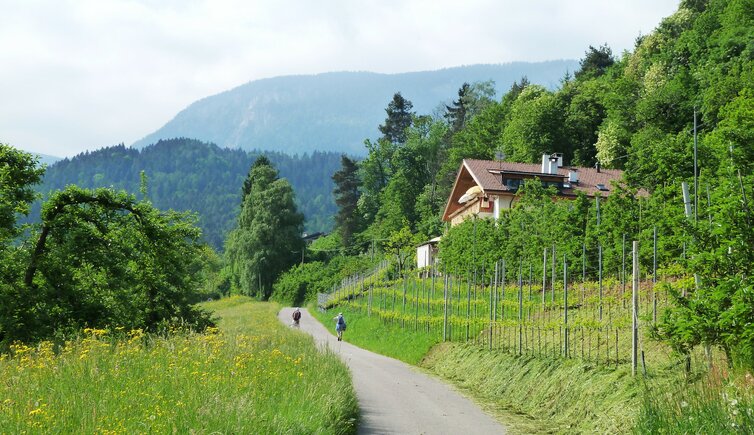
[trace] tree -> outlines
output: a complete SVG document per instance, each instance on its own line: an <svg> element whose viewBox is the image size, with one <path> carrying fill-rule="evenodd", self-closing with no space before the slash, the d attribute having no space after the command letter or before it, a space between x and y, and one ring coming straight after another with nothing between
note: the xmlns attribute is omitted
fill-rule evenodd
<svg viewBox="0 0 754 435"><path fill-rule="evenodd" d="M597 48L590 45L588 50L586 51L585 56L580 62L580 69L575 74L576 80L595 78L605 73L607 69L615 63L615 59L612 54L612 51L608 45L605 44Z"/></svg>
<svg viewBox="0 0 754 435"><path fill-rule="evenodd" d="M545 151L561 151L565 147L562 142L563 111L554 95L542 87L533 85L526 88L518 97L511 107L509 120L502 135L502 142L501 147L507 158L513 161L528 162L535 162Z"/></svg>
<svg viewBox="0 0 754 435"><path fill-rule="evenodd" d="M0 244L14 237L19 233L16 227L16 218L18 214L29 214L30 204L37 196L32 186L40 182L44 169L38 166L38 160L31 155L18 150L8 145L0 143Z"/></svg>
<svg viewBox="0 0 754 435"><path fill-rule="evenodd" d="M234 285L239 292L267 300L272 291L272 285L281 273L297 262L305 245L301 237L303 229L303 216L297 210L293 191L287 180L278 178L277 170L267 161L257 162L251 167L248 177L250 187L242 205L237 227L229 235L226 251L227 262L230 266Z"/></svg>
<svg viewBox="0 0 754 435"><path fill-rule="evenodd" d="M483 82L476 82L471 85L464 82L458 92L458 100L453 101L451 105L445 105L446 112L444 116L447 120L451 129L451 133L455 133L461 131L471 119L482 111L486 107L492 103L495 92L494 87L494 83L492 80Z"/></svg>
<svg viewBox="0 0 754 435"><path fill-rule="evenodd" d="M211 324L208 315L193 306L200 283L202 269L196 267L202 248L199 239L200 233L189 216L172 212L162 213L146 201L137 201L133 195L108 189L88 190L70 186L64 190L54 193L42 207L42 223L38 233L31 233L36 242L27 241L6 256L12 260L13 268L4 272L0 284L0 296L4 302L0 311L0 335L2 340L37 340L56 334L63 336L85 327L103 328L117 326L133 329L141 328L153 331L179 323L201 330Z"/></svg>
<svg viewBox="0 0 754 435"><path fill-rule="evenodd" d="M406 140L406 129L411 125L413 117L413 112L411 112L413 105L410 100L405 99L400 92L394 94L393 98L385 110L387 114L384 124L379 126L379 131L383 134L382 139L395 144L403 144Z"/></svg>
<svg viewBox="0 0 754 435"><path fill-rule="evenodd" d="M412 232L408 226L404 226L401 228L392 232L383 244L383 247L386 253L396 257L398 272L401 273L405 270L410 259L415 253L415 246L418 241L417 237Z"/></svg>
<svg viewBox="0 0 754 435"><path fill-rule="evenodd" d="M607 80L597 79L583 82L568 82L556 96L563 101L563 105L566 109L566 115L564 121L564 141L569 148L565 158L574 165L591 167L596 163L595 147L599 128L606 116L605 100L609 89Z"/></svg>
<svg viewBox="0 0 754 435"><path fill-rule="evenodd" d="M341 156L341 169L333 174L332 178L335 183L335 189L333 192L338 209L335 219L337 231L340 233L342 245L347 248L351 246L353 236L361 230L361 220L357 210L359 197L360 197L359 187L361 183L358 177L358 167L357 162L349 158L345 154Z"/></svg>
<svg viewBox="0 0 754 435"><path fill-rule="evenodd" d="M596 159L603 165L607 167L616 167L622 163L618 158L623 156L626 151L625 139L628 134L618 123L611 119L606 119L598 131L597 142L595 143L596 153Z"/></svg>
<svg viewBox="0 0 754 435"><path fill-rule="evenodd" d="M252 170L250 170L245 179L242 188L242 195L241 204L243 204L247 196L251 193L253 186L253 180L251 176L253 168L257 167L266 166L271 166L272 164L267 156L261 155L256 159L252 165Z"/></svg>

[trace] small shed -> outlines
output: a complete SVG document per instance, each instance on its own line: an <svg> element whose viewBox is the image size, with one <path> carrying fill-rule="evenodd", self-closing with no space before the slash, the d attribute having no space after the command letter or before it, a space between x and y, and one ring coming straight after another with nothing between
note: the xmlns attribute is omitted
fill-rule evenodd
<svg viewBox="0 0 754 435"><path fill-rule="evenodd" d="M417 246L416 256L417 262L417 268L420 269L430 267L436 264L437 260L438 246L441 237L436 237Z"/></svg>

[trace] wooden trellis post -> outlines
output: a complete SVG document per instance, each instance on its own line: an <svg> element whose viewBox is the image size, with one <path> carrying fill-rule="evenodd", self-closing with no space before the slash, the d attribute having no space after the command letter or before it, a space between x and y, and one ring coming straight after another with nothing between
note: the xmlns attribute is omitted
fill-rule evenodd
<svg viewBox="0 0 754 435"><path fill-rule="evenodd" d="M632 375L635 376L636 374L638 355L638 305L639 283L639 271L638 248L638 241L633 241L633 270L632 303Z"/></svg>
<svg viewBox="0 0 754 435"><path fill-rule="evenodd" d="M567 273L567 261L565 253L563 256L563 280L564 294L563 298L564 306L564 357L568 359L569 353L569 338L568 315L568 296Z"/></svg>

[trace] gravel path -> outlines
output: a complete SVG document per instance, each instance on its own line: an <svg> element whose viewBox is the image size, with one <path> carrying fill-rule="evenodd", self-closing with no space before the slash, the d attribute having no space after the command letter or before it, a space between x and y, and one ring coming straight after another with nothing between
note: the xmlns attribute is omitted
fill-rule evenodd
<svg viewBox="0 0 754 435"><path fill-rule="evenodd" d="M484 413L480 408L445 384L416 370L403 362L370 352L350 344L346 341L338 342L335 336L305 310L302 309L301 330L311 334L320 346L329 346L350 368L361 411L361 422L358 434L505 434L506 428ZM292 308L284 308L278 315L281 322L291 325ZM343 337L347 340L348 330Z"/></svg>

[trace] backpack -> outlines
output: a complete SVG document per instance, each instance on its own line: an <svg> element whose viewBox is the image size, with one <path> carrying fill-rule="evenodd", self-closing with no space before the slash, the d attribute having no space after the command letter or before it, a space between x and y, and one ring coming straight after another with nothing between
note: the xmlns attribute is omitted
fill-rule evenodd
<svg viewBox="0 0 754 435"><path fill-rule="evenodd" d="M301 316L301 312L300 311L296 311L295 313L294 311L293 318L295 320L299 320Z"/></svg>
<svg viewBox="0 0 754 435"><path fill-rule="evenodd" d="M345 318L341 316L338 320L338 325L339 325L341 330L346 330L346 323L344 319Z"/></svg>

